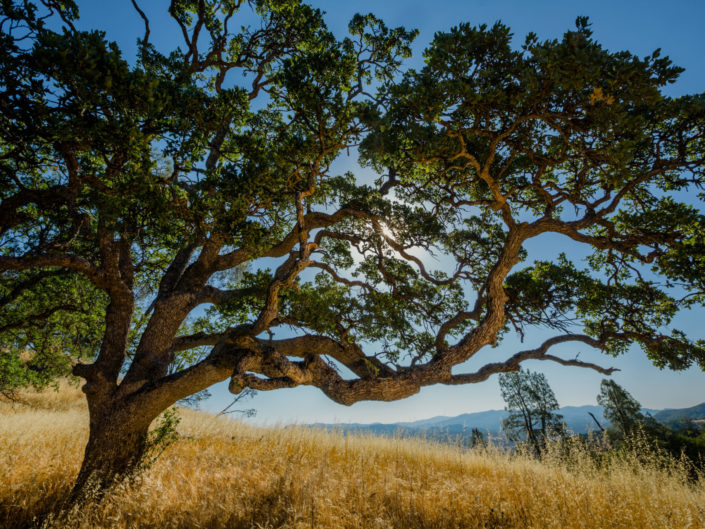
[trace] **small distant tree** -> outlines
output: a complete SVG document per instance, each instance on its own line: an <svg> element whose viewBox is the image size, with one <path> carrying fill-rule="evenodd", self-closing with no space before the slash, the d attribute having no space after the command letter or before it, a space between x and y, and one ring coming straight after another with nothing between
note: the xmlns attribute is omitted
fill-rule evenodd
<svg viewBox="0 0 705 529"><path fill-rule="evenodd" d="M502 396L506 404L505 408L510 412L508 417L501 422L506 435L511 441L529 443L538 455L540 455L548 438L563 435L565 430L562 415L555 412L559 407L554 393L550 387L544 374L521 370L519 371L500 374L499 380Z"/></svg>
<svg viewBox="0 0 705 529"><path fill-rule="evenodd" d="M653 448L669 454L675 458L685 457L692 465L692 477L696 477L705 467L705 434L700 434L694 426L692 422L684 421L679 425L673 423L666 425L662 424L650 415L641 412L641 404L628 392L614 381L605 379L601 384L601 391L597 398L598 403L605 408L604 414L611 424L606 433L616 447L629 446L635 439L639 441L645 438Z"/></svg>
<svg viewBox="0 0 705 529"><path fill-rule="evenodd" d="M470 446L473 448L484 448L487 446L487 442L485 438L483 433L477 428L472 428L470 439Z"/></svg>
<svg viewBox="0 0 705 529"><path fill-rule="evenodd" d="M641 411L641 406L631 394L613 380L603 379L601 383L601 388L597 400L598 404L604 407L604 415L611 424L611 428L608 430L613 437L620 438L624 438L633 434L647 419Z"/></svg>

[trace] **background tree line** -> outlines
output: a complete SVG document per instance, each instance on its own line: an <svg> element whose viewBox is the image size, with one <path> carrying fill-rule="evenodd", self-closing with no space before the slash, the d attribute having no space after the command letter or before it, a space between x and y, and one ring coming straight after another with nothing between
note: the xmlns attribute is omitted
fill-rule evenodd
<svg viewBox="0 0 705 529"><path fill-rule="evenodd" d="M659 422L650 415L642 412L642 407L631 394L613 380L603 378L596 401L604 408L604 417L608 422L605 426L591 414L597 428L596 435L581 435L601 450L619 451L645 439L652 449L664 451L676 459L685 456L694 467L705 469L705 429L697 426L690 418L684 418L664 424ZM499 382L509 415L502 423L506 437L520 447L529 448L539 458L549 442L563 443L573 434L567 430L560 414L558 402L543 373L522 370L500 375Z"/></svg>

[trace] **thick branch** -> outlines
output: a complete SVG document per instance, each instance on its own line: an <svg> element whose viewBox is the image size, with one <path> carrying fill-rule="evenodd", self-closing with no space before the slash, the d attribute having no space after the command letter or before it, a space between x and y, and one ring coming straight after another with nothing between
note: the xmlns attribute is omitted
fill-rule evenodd
<svg viewBox="0 0 705 529"><path fill-rule="evenodd" d="M438 383L454 385L485 381L491 374L518 370L522 362L529 359L550 360L566 365L593 369L608 376L617 369L603 367L576 359L566 360L546 353L551 347L561 343L578 341L600 349L604 346L600 341L584 335L563 335L547 340L538 348L517 353L504 362L488 364L474 373L454 375L437 364L432 362L397 373L388 378L377 378L346 380L324 363L311 361L296 367L306 372L297 372L296 377L286 380L281 376L274 376L275 380L271 381L241 371L234 374L231 389L237 390L246 386L264 390L303 384L319 387L332 399L339 403L349 405L361 400L371 400L388 401L405 397L418 392L421 387ZM251 364L246 367L248 371L257 371L256 366Z"/></svg>
<svg viewBox="0 0 705 529"><path fill-rule="evenodd" d="M96 286L104 290L109 290L112 285L110 281L106 278L105 273L86 259L81 257L70 255L50 255L40 255L16 257L0 256L0 270L25 270L43 267L59 267L71 269L84 275Z"/></svg>
<svg viewBox="0 0 705 529"><path fill-rule="evenodd" d="M376 358L365 355L359 347L353 344L346 346L335 340L324 336L307 335L288 339L266 341L260 340L261 345L270 347L284 356L294 356L304 358L313 354L318 355L326 355L340 362L360 377L387 377L394 376L396 372Z"/></svg>
<svg viewBox="0 0 705 529"><path fill-rule="evenodd" d="M244 298L252 296L256 296L263 297L265 293L261 287L256 286L230 290L222 290L210 285L206 285L202 290L198 296L198 303L201 304L210 303L215 305L219 305L240 298Z"/></svg>

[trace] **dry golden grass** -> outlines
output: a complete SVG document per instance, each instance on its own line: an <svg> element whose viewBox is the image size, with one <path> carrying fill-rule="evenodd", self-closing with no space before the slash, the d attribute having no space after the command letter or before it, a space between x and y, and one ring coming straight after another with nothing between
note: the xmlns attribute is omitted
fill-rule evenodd
<svg viewBox="0 0 705 529"><path fill-rule="evenodd" d="M136 483L120 486L98 504L89 505L55 522L55 527L88 528L410 528L593 528L705 528L705 486L687 482L685 471L675 464L665 469L653 463L624 459L598 468L587 455L577 454L570 465L556 457L539 463L529 458L513 458L498 451L476 452L420 441L345 436L302 428L258 428L184 409L179 430L185 437L170 447ZM30 527L34 518L53 508L66 495L77 472L86 436L87 419L84 405L75 397L58 398L52 393L34 398L60 402L56 409L44 400L43 410L0 404L0 528Z"/></svg>
<svg viewBox="0 0 705 529"><path fill-rule="evenodd" d="M0 397L0 413L4 414L9 412L16 411L27 412L28 408L36 410L43 410L62 411L69 410L86 409L86 405L85 396L81 390L77 379L73 380L62 380L57 382L55 387L39 392L32 389L26 389L15 392L12 401L8 398Z"/></svg>

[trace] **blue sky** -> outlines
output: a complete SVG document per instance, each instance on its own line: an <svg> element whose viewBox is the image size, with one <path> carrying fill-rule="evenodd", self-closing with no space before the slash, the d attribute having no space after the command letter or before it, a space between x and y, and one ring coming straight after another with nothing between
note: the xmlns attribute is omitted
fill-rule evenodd
<svg viewBox="0 0 705 529"><path fill-rule="evenodd" d="M460 22L492 24L499 19L512 29L518 46L528 32L533 31L541 38L560 38L565 31L573 28L576 15L590 16L595 38L607 48L615 51L625 49L640 56L650 54L656 47L686 70L677 84L668 87L667 93L674 96L705 91L705 34L702 23L705 18L705 0L640 1L504 0L348 0L318 0L311 3L327 12L326 19L332 30L342 36L352 14L373 12L391 26L403 26L420 29L411 66L422 65L421 52L436 32L446 30ZM439 415L450 415L503 407L496 376L484 383L466 386L438 386L426 388L413 397L393 403L365 402L346 407L333 403L315 388L299 388L260 394L245 406L257 408L256 421L265 423L314 422L385 422L413 420ZM620 368L613 377L648 408L685 407L705 401L705 373L695 368L682 372L662 371L654 367L636 347L621 358L608 358L585 347L567 346L554 352L570 358L579 352L581 359ZM81 28L96 27L106 31L109 38L118 41L129 60L134 56L135 41L144 27L128 0L85 0L80 2L82 17ZM594 404L602 375L589 370L564 367L545 362L533 361L526 364L530 369L544 371L561 405ZM457 368L456 372L473 370L483 363L538 344L549 335L539 332L526 338L524 345L509 339L499 347L480 352L469 364ZM175 27L160 23L168 3L161 0L141 0L142 7L152 19L152 41L166 46L178 37ZM543 237L533 242L529 248L532 257L549 258L564 250L575 255L576 248L555 237ZM674 326L687 332L691 338L705 338L704 309L681 316ZM203 407L218 411L232 400L224 384L212 388L213 398ZM351 166L351 161L342 160L341 164Z"/></svg>

